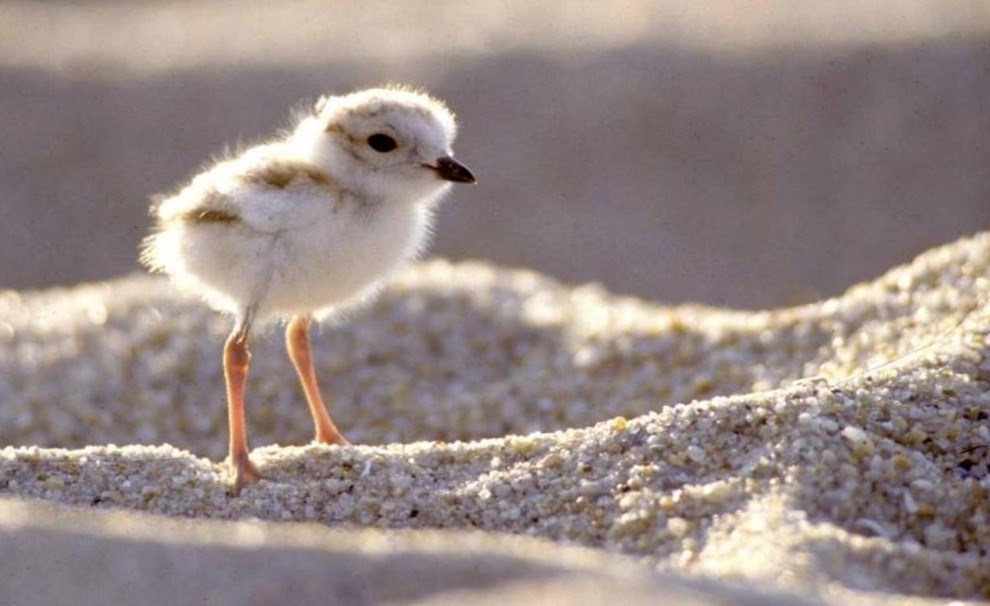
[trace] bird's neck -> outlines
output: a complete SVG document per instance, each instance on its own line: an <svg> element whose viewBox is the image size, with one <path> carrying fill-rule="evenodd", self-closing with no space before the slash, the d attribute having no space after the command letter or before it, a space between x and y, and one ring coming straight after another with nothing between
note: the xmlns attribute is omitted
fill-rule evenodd
<svg viewBox="0 0 990 606"><path fill-rule="evenodd" d="M358 175L343 168L348 165L347 158L340 157L344 152L326 143L326 137L315 119L307 119L298 125L296 129L285 142L285 153L291 156L295 160L306 163L318 168L329 176L338 187L365 196L372 196L374 192L368 192L361 182Z"/></svg>

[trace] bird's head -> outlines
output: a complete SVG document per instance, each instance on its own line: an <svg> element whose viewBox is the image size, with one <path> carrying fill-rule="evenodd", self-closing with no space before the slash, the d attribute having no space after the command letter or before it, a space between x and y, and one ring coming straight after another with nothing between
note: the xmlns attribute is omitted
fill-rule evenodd
<svg viewBox="0 0 990 606"><path fill-rule="evenodd" d="M456 134L455 118L445 104L423 93L404 88L382 88L365 90L342 96L323 97L316 105L314 113L300 123L293 137L303 148L308 160L319 166L349 189L379 198L421 199L444 191L452 183L475 183L475 178L467 168L453 159L452 144Z"/></svg>

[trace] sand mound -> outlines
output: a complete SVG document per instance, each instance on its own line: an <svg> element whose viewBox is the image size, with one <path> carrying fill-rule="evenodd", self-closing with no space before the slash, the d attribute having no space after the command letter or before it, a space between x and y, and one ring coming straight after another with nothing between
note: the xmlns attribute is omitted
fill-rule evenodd
<svg viewBox="0 0 990 606"><path fill-rule="evenodd" d="M218 359L227 322L151 278L137 277L65 290L0 295L0 443L0 493L97 508L124 508L192 518L290 520L396 528L482 529L547 538L632 555L661 570L735 580L837 600L883 600L864 591L974 597L990 595L990 451L990 304L990 233L934 250L843 297L799 308L750 313L689 306L670 308L608 294L593 286L569 288L530 272L434 261L406 271L376 304L347 324L329 328L316 339L316 356L340 425L354 442L388 446L264 446L253 455L270 479L228 499L223 468L211 462L225 450L225 413ZM308 415L276 338L256 345L247 407L254 445L308 440ZM643 583L661 582L644 572Z"/></svg>

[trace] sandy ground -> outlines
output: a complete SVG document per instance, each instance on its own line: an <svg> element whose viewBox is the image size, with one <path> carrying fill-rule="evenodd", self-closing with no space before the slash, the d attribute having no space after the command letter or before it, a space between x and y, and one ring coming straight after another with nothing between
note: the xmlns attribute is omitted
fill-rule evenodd
<svg viewBox="0 0 990 606"><path fill-rule="evenodd" d="M990 596L990 531L988 449L990 445L990 232L937 249L837 298L802 307L747 313L694 306L668 307L611 295L596 286L569 287L532 272L436 260L407 270L369 310L317 337L316 358L334 399L335 417L357 447L279 446L272 442L305 443L309 433L304 405L274 338L256 344L248 407L255 458L267 479L230 498L224 468L213 461L224 449L224 414L218 358L225 322L155 279L136 277L60 290L0 294L0 441L0 495L33 500L4 503L0 551L44 560L61 586L88 575L89 557L64 558L63 544L91 555L108 577L155 588L148 562L206 548L216 536L219 552L270 550L275 562L295 562L304 539L318 567L352 566L362 583L354 591L371 604L409 592L402 560L438 535L431 583L463 594L407 594L408 599L484 603L525 595L601 597L626 586L645 604L664 587L708 579L697 598L717 601L721 591L770 591L782 600L882 604L902 593L927 602ZM416 530L410 534L285 529L281 521ZM346 581L304 568L288 579L308 587L339 587ZM251 554L218 578L275 574ZM195 569L177 564L165 570L192 578L190 596L215 591ZM205 524L202 532L177 530L172 518L267 521ZM385 573L368 561L383 540L396 552ZM556 543L595 548L594 556L558 556ZM94 513L122 509L153 514L118 521ZM552 541L532 546L502 539L502 533ZM24 583L34 568L4 568ZM119 558L122 532L133 557ZM279 532L303 536L279 544Z"/></svg>
<svg viewBox="0 0 990 606"><path fill-rule="evenodd" d="M228 523L154 518L126 512L90 512L2 498L0 502L0 554L4 562L1 593L6 605L51 604L87 605L138 603L154 606L181 603L262 605L283 601L290 595L292 604L534 604L601 604L620 591L628 604L682 604L689 606L730 603L748 605L801 606L819 603L792 595L773 595L727 584L687 580L674 575L649 573L633 563L592 550L555 546L532 539L489 536L481 533L417 532L383 532L379 530L333 530L314 525L280 525L255 521Z"/></svg>
<svg viewBox="0 0 990 606"><path fill-rule="evenodd" d="M755 309L829 297L943 242L989 227L990 100L990 5L985 0L761 1L758 10L739 2L652 1L542 3L518 0L488 4L451 2L347 2L111 1L0 3L0 287L23 288L107 279L136 269L136 246L151 225L145 210L152 195L170 191L225 147L271 135L302 100L395 80L425 86L451 103L462 123L456 152L480 177L479 187L457 191L440 215L435 249L439 255L529 267L570 282L599 281L614 291L671 302L695 301Z"/></svg>

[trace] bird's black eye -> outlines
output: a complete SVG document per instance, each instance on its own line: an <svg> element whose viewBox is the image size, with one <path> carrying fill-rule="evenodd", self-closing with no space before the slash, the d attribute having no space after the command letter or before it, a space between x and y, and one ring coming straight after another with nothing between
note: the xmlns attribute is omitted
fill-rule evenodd
<svg viewBox="0 0 990 606"><path fill-rule="evenodd" d="M382 153L387 153L397 148L397 141L392 137L382 133L377 133L368 137L367 142L370 147L376 151Z"/></svg>

